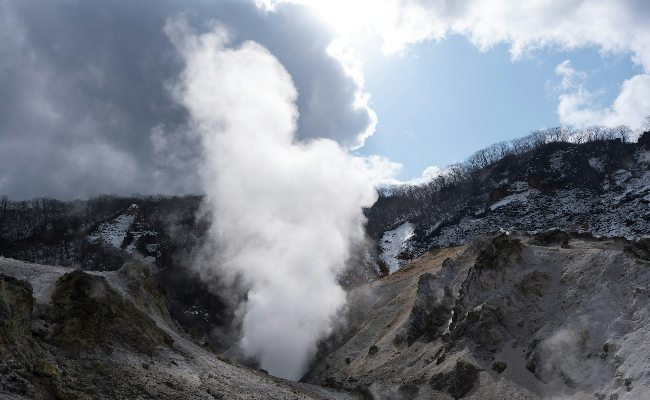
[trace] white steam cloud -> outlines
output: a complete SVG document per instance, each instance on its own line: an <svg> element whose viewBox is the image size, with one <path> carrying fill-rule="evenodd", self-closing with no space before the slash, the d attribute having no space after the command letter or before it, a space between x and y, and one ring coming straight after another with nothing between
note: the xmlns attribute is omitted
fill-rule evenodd
<svg viewBox="0 0 650 400"><path fill-rule="evenodd" d="M345 304L345 295L336 280L350 254L351 246L364 238L362 208L373 204L377 197L367 162L351 156L334 141L321 138L299 143L294 137L298 113L296 105L297 93L290 76L280 62L265 48L254 42L247 42L231 48L227 31L219 26L201 35L192 32L184 21L168 21L166 32L182 57L185 68L173 91L191 115L191 128L201 139L204 149L202 176L207 206L215 218L210 234L218 249L219 273L242 279L249 290L243 309L241 348L245 355L256 358L262 367L275 375L295 379L303 374L320 340L330 333L338 313Z"/></svg>

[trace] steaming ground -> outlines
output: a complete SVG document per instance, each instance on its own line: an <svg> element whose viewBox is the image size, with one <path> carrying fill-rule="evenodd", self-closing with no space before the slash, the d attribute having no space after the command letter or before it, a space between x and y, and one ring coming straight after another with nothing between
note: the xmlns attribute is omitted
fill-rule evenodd
<svg viewBox="0 0 650 400"><path fill-rule="evenodd" d="M350 328L342 334L343 340L335 350L321 359L307 376L306 381L346 389L368 387L375 399L512 399L647 399L650 392L648 365L650 358L650 332L649 303L650 271L646 244L620 240L601 240L556 233L543 236L504 236L479 238L462 247L436 250L383 279L354 290L351 295Z"/></svg>
<svg viewBox="0 0 650 400"><path fill-rule="evenodd" d="M200 272L208 282L216 275L240 282L247 291L247 300L240 308L242 312L240 347L245 356L255 358L264 369L277 376L297 379L305 372L320 340L328 336L345 302L344 292L336 281L350 255L350 249L364 240L362 208L371 206L377 198L368 170L363 160L352 157L334 141L322 139L298 142L294 138L298 113L296 105L297 93L290 76L277 59L256 42L246 42L237 48L230 47L227 31L218 27L208 33L197 35L181 20L168 22L166 31L182 58L186 68L174 89L177 99L190 113L192 131L200 137L203 145L202 179L206 197L203 208L215 220L210 233L211 245L205 249L201 265L208 265Z"/></svg>

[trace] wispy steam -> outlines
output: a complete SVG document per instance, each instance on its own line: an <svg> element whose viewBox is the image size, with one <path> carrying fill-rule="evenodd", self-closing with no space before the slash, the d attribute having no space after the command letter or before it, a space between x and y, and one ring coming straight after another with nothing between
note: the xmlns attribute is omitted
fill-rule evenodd
<svg viewBox="0 0 650 400"><path fill-rule="evenodd" d="M183 58L185 67L174 93L190 113L192 130L200 136L204 149L202 174L207 206L215 218L210 234L218 249L218 259L213 264L222 274L239 277L249 289L242 324L241 350L260 361L261 367L276 375L291 378L300 377L314 353L319 340L330 333L334 321L345 301L344 293L335 280L349 256L351 245L362 240L364 236L362 207L370 206L376 199L367 164L362 160L351 156L332 140L321 139L299 142L294 137L298 113L296 106L297 93L290 76L280 62L261 45L251 41L230 48L228 34L221 26L201 35L193 33L183 20L168 21L166 32Z"/></svg>

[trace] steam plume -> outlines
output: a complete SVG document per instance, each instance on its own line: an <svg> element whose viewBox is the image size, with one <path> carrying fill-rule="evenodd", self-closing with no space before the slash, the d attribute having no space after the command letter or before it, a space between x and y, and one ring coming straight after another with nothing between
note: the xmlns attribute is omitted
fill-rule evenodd
<svg viewBox="0 0 650 400"><path fill-rule="evenodd" d="M330 333L337 313L344 305L345 295L335 279L349 256L351 245L364 239L362 207L370 206L377 198L364 160L350 156L333 141L324 139L297 142L294 138L298 113L296 106L297 92L288 73L275 57L254 41L231 48L226 30L218 26L208 33L197 35L182 21L168 21L166 32L183 58L186 67L173 91L190 113L192 130L200 136L204 149L202 176L207 204L216 221L210 230L211 238L218 247L220 273L241 278L249 288L242 324L241 348L246 355L254 357L272 374L295 379L303 374L319 340Z"/></svg>

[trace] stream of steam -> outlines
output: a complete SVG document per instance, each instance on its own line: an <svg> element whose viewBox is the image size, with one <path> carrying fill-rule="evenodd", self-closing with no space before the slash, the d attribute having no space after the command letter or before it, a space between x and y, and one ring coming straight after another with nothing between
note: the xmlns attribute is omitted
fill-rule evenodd
<svg viewBox="0 0 650 400"><path fill-rule="evenodd" d="M241 348L245 355L256 358L262 367L274 375L295 379L301 376L315 353L318 341L330 333L338 313L345 304L345 294L336 280L350 254L351 246L364 240L362 207L371 206L377 198L370 171L363 159L352 156L332 140L322 139L300 142L294 138L298 113L296 105L297 93L291 78L280 62L265 48L252 41L232 47L226 30L219 27L198 36L182 20L168 21L166 32L182 57L185 68L173 91L191 115L191 130L201 138L204 154L201 171L207 206L215 218L209 237L217 245L219 259L214 265L224 274L237 275L250 288L243 309Z"/></svg>

